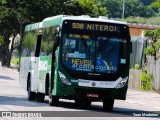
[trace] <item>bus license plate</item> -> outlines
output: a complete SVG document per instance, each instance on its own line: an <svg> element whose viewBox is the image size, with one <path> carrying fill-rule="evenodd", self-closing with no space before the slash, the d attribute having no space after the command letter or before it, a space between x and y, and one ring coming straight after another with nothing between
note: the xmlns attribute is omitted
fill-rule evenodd
<svg viewBox="0 0 160 120"><path fill-rule="evenodd" d="M100 96L98 94L92 93L87 93L87 97L91 97L98 98Z"/></svg>

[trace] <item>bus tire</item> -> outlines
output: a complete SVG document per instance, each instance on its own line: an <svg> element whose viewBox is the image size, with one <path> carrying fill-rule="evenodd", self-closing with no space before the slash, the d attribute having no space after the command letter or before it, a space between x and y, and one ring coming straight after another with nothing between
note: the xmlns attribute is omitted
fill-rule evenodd
<svg viewBox="0 0 160 120"><path fill-rule="evenodd" d="M31 101L35 100L35 93L31 91L31 84L30 77L28 77L27 90L27 97L29 101Z"/></svg>
<svg viewBox="0 0 160 120"><path fill-rule="evenodd" d="M107 99L105 100L103 100L103 107L105 111L112 111L114 104L114 99L109 99L111 100Z"/></svg>
<svg viewBox="0 0 160 120"><path fill-rule="evenodd" d="M45 94L41 93L37 93L36 96L37 101L40 102L44 102Z"/></svg>
<svg viewBox="0 0 160 120"><path fill-rule="evenodd" d="M49 105L52 106L57 106L59 102L59 97L51 95L49 97Z"/></svg>

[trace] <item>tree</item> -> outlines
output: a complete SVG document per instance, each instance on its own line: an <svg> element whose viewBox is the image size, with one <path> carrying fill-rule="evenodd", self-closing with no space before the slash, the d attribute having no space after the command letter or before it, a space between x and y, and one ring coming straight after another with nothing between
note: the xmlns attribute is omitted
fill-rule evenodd
<svg viewBox="0 0 160 120"><path fill-rule="evenodd" d="M2 59L2 66L6 66L9 67L10 65L11 56L12 52L15 48L14 48L12 43L11 47L11 50L9 50L10 39L9 41L9 39L12 35L13 41L14 44L14 39L16 35L17 31L16 30L16 26L17 24L15 15L13 11L11 10L13 9L8 8L1 4L3 3L1 1L0 8L0 29L1 27L0 31L0 35L3 36L3 40L1 37L1 41L3 44L3 46L1 46L1 50L2 54L1 53L2 57L1 55Z"/></svg>
<svg viewBox="0 0 160 120"><path fill-rule="evenodd" d="M150 42L150 44L145 50L145 54L154 55L155 55L156 58L156 53L158 53L158 51L160 48L160 28L158 28L154 30L149 30L145 31L145 36L149 38Z"/></svg>
<svg viewBox="0 0 160 120"><path fill-rule="evenodd" d="M148 7L145 6L137 0L128 0L126 3L126 7L125 12L126 10L125 15L127 17L132 16L136 16L134 17L139 16L147 18L153 16L154 16L154 14L153 10L148 8Z"/></svg>
<svg viewBox="0 0 160 120"><path fill-rule="evenodd" d="M130 17L128 16L132 16L136 17L135 16L145 17L149 18L148 17L154 16L154 14L153 10L149 8L142 3L138 0L125 0L125 18ZM104 5L107 9L107 13L109 16L109 18L121 18L122 16L122 10L123 4L123 0L103 0L103 2L102 6L104 7ZM96 0L98 1L102 1L102 0Z"/></svg>
<svg viewBox="0 0 160 120"><path fill-rule="evenodd" d="M121 18L122 14L122 0L104 0L104 2L103 2L100 0L98 0L102 2L102 6L105 6L107 9L107 13L109 18Z"/></svg>
<svg viewBox="0 0 160 120"><path fill-rule="evenodd" d="M3 48L3 60L2 64L5 66L9 67L10 65L10 61L12 53L12 52L16 47L20 52L21 50L21 46L23 41L23 37L24 29L25 25L41 21L45 18L47 17L54 16L59 14L78 15L84 14L88 14L92 16L96 16L103 15L107 16L105 7L102 7L100 3L96 3L95 0L46 0L0 0L0 12L1 10L0 17L0 27L3 29L0 29L0 33L3 37L3 41L5 42L5 46ZM14 39L16 35L16 34L20 34L20 42L19 46L15 46L11 45L11 50L9 50L9 45L10 41L9 39L12 35L13 40L12 40L14 44Z"/></svg>
<svg viewBox="0 0 160 120"><path fill-rule="evenodd" d="M160 6L160 0L156 0L156 1L151 3L149 6L149 7L154 8L158 8L159 10Z"/></svg>
<svg viewBox="0 0 160 120"><path fill-rule="evenodd" d="M155 2L151 3L148 7L156 11L157 12L157 16L160 16L160 0L156 0Z"/></svg>
<svg viewBox="0 0 160 120"><path fill-rule="evenodd" d="M5 42L4 41L3 36L0 35L0 50L5 46Z"/></svg>
<svg viewBox="0 0 160 120"><path fill-rule="evenodd" d="M36 0L30 1L32 0L1 0L0 3L0 11L2 11L0 14L0 27L2 28L0 32L0 34L4 36L3 38L4 38L5 45L2 50L2 66L10 67L10 63L12 52L16 47L20 49L18 50L21 51L20 47L22 44L23 37L24 27L26 24L38 21L43 19L48 15L44 13L47 11L49 12L50 8L46 7L48 6L48 1L42 2L44 1L40 0L39 2L36 2ZM20 35L20 44L19 46L13 47L14 40L15 36L19 33ZM12 36L13 40L12 38L11 50L9 50L9 46L10 42L9 38ZM45 7L41 9L41 6L43 6ZM52 14L51 12L50 16ZM45 8L47 9L44 9Z"/></svg>
<svg viewBox="0 0 160 120"><path fill-rule="evenodd" d="M146 6L150 5L152 3L156 1L154 0L138 0Z"/></svg>
<svg viewBox="0 0 160 120"><path fill-rule="evenodd" d="M101 2L96 2L96 0L78 0L78 2L82 7L85 11L83 12L89 15L94 17L101 16L108 16L106 7L103 7Z"/></svg>

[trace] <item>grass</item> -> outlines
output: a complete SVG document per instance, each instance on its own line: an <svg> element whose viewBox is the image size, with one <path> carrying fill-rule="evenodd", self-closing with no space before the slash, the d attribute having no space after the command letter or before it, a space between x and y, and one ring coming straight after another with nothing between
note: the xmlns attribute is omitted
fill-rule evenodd
<svg viewBox="0 0 160 120"><path fill-rule="evenodd" d="M12 56L11 61L11 63L15 65L19 65L19 58L18 58L14 56Z"/></svg>

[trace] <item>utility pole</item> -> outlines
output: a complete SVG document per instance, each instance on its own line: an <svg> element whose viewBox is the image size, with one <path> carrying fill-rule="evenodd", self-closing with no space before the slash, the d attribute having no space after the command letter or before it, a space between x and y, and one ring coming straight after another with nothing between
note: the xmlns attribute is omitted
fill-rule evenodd
<svg viewBox="0 0 160 120"><path fill-rule="evenodd" d="M124 17L125 7L125 0L123 0L123 8L122 17L122 21L124 21Z"/></svg>

